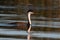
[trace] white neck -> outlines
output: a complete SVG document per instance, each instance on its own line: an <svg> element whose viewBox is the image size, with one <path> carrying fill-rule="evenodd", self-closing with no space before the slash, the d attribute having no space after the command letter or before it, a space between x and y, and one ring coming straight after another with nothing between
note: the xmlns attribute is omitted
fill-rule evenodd
<svg viewBox="0 0 60 40"><path fill-rule="evenodd" d="M31 18L30 17L32 12L29 12L28 15L28 20L31 25Z"/></svg>

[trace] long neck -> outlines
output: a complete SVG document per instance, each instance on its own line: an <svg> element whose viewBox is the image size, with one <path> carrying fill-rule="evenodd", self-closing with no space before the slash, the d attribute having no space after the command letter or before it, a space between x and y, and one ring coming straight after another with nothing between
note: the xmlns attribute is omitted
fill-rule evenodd
<svg viewBox="0 0 60 40"><path fill-rule="evenodd" d="M30 25L31 23L31 18L30 17L31 15L29 11L28 16L28 21Z"/></svg>

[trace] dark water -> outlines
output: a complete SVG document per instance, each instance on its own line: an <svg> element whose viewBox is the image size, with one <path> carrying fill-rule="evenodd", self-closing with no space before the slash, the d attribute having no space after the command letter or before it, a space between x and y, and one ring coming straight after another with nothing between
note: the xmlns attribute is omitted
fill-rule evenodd
<svg viewBox="0 0 60 40"><path fill-rule="evenodd" d="M35 3L34 1L31 1L35 5L36 4L37 6L34 7L38 12L37 13L34 13L34 15L31 16L31 20L32 20L32 29L31 29L31 33L30 33L31 39L30 40L60 40L60 18L57 18L57 17L56 18L48 18L48 17L44 17L45 15L43 13L45 13L45 11L47 11L46 13L52 12L51 13L55 13L55 11L57 11L56 13L58 13L59 9L60 6L58 6L59 3L57 4L57 2L53 2L52 4L50 3L51 5L49 5L49 3L43 3L41 2L41 3L40 2L38 3L38 2ZM14 28L16 25L15 24L7 24L12 22L24 22L27 23L27 13L26 14L27 6L26 5L21 5L21 4L26 4L21 2L21 4L18 3L17 5L14 5L16 2L13 5L9 4L14 2L10 2L10 3L8 3L9 1L7 0L7 2L5 2L1 0L1 2L0 2L0 40L27 40L27 37L28 37L28 33L27 33L27 30L25 29L22 30L22 29L18 30ZM56 5L53 5L55 3ZM44 5L44 4L47 4L47 5ZM48 1L45 1L48 2ZM53 16L54 14L52 15ZM46 15L49 16L49 15ZM5 3L7 3L5 4ZM6 5L6 4L8 4ZM41 5L41 4L43 4ZM32 9L34 9L32 8ZM54 10L56 10L54 11ZM56 0L55 1L56 1ZM3 3L2 3L3 2ZM34 3L33 2L34 2ZM39 3L40 3L40 4ZM40 6L39 5L40 5ZM43 7L44 6L44 7ZM31 8L31 7L30 7ZM20 12L20 13L19 13ZM11 27L11 28L10 28Z"/></svg>
<svg viewBox="0 0 60 40"><path fill-rule="evenodd" d="M33 16L31 18L32 19L32 29L31 29L31 33L30 32L31 40L48 40L49 39L49 40L59 40L60 39L60 31L59 28L60 28L60 22L52 22L52 21L41 21L41 20L37 20L37 19L40 19L37 17L36 16ZM9 17L10 15L8 17L2 17L0 21L0 40L27 40L28 33L26 32L25 28L24 30L8 29L8 28L5 28L7 25L8 27L15 26L15 25L12 25L12 24L7 24L7 23L11 23L11 22L24 22L27 23L27 18L26 18L27 16L23 15L22 16L20 15L19 19L20 18L20 20L15 20L16 18L13 21L12 18L14 18L14 17ZM7 19L9 19L8 21ZM2 27L2 26L4 26ZM24 16L24 17L23 16ZM10 20L11 19L11 20Z"/></svg>

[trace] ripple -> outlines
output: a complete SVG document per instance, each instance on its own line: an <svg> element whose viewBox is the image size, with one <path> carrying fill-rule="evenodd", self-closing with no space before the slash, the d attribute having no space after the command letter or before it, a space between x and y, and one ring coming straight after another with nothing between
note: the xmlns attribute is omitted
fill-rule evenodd
<svg viewBox="0 0 60 40"><path fill-rule="evenodd" d="M41 38L39 37L46 38L58 38L59 40L60 36L60 33L55 32L51 32L47 33L49 32L38 31L40 32L36 31L31 31L31 36L33 37L37 37ZM14 30L2 29L0 29L0 34L3 35L15 36L20 35L27 35L29 34L25 31L19 30L20 31Z"/></svg>

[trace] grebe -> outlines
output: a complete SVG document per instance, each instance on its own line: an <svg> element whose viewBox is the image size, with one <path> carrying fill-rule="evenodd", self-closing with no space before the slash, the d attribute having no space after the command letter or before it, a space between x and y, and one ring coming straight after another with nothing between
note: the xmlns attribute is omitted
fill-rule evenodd
<svg viewBox="0 0 60 40"><path fill-rule="evenodd" d="M20 29L26 29L26 27L29 33L31 29L31 23L32 25L31 20L31 14L35 14L33 12L33 10L28 10L27 13L28 13L27 17L28 21L27 25L24 25L27 23L21 22L14 22L9 24L17 24L17 27L15 28Z"/></svg>

